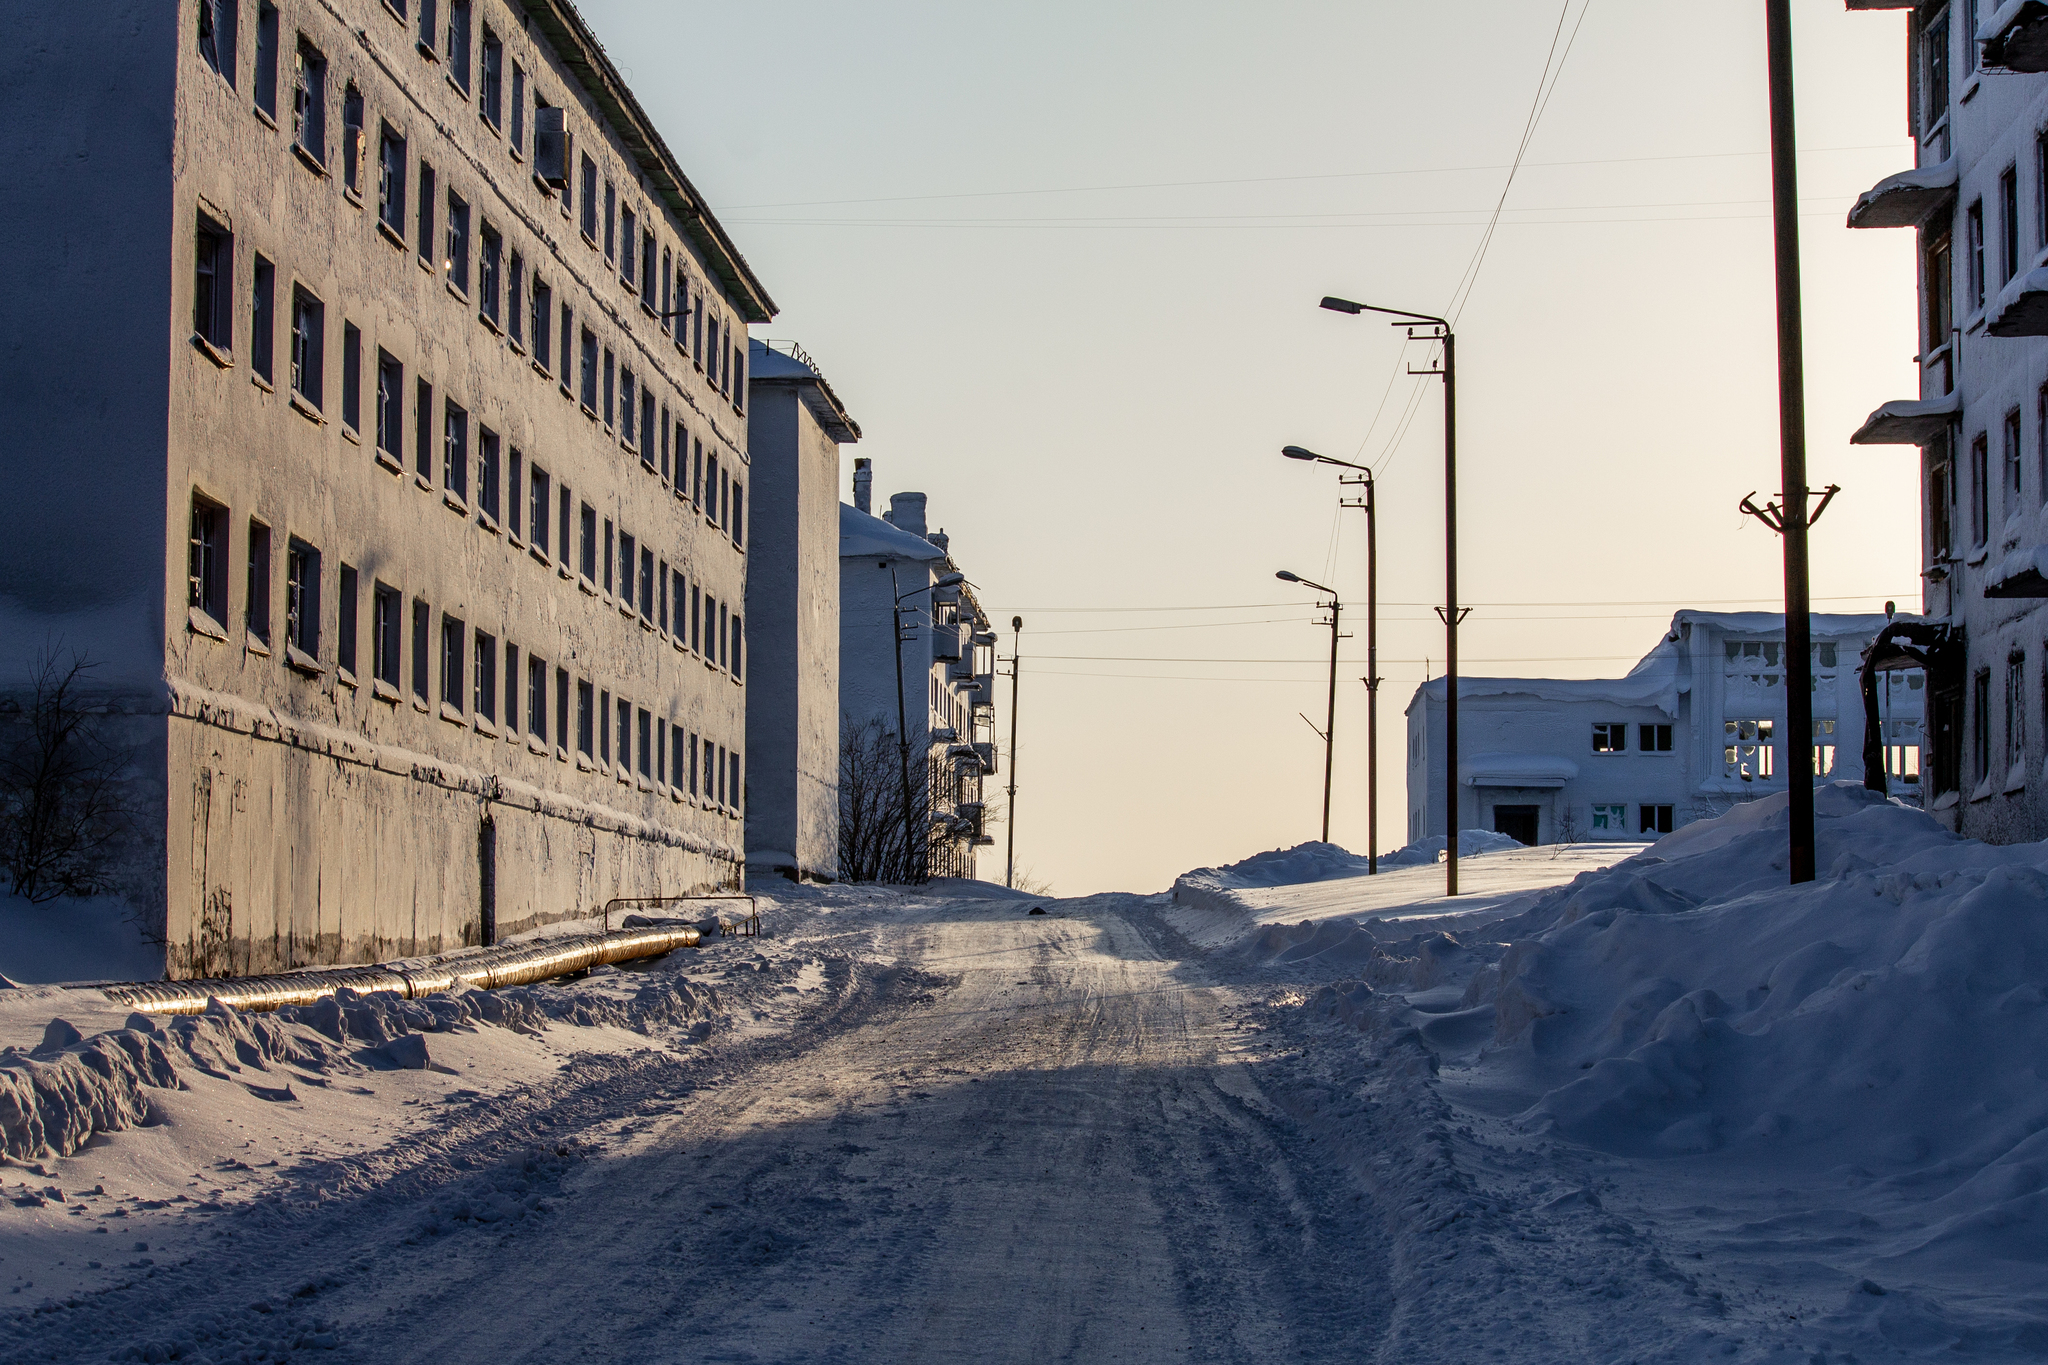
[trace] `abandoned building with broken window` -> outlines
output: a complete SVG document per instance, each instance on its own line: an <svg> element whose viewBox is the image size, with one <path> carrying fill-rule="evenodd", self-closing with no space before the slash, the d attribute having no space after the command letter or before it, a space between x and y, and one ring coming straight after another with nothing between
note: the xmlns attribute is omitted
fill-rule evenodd
<svg viewBox="0 0 2048 1365"><path fill-rule="evenodd" d="M1455 789L1458 829L1492 829L1528 844L1651 838L1785 788L1783 614L1680 611L1657 643L1625 678L1614 679L1461 678L1459 758ZM1885 616L1815 614L1811 617L1815 773L1823 780L1863 779L1867 726L1860 662L1865 647L1891 622ZM1444 678L1422 683L1408 706L1408 838L1445 835ZM1878 747L1895 796L1918 800L1925 674L1904 669L1873 675Z"/></svg>
<svg viewBox="0 0 2048 1365"><path fill-rule="evenodd" d="M746 327L774 307L578 14L562 0L118 0L22 12L36 61L16 66L4 105L38 136L9 138L13 323L36 343L10 363L0 614L10 689L40 648L79 653L136 754L137 818L117 889L155 923L172 976L219 975L437 951L598 909L608 900L737 885L745 785Z"/></svg>
<svg viewBox="0 0 2048 1365"><path fill-rule="evenodd" d="M1851 438L1857 444L1918 445L1925 624L1899 633L1886 652L1894 663L1918 657L1927 667L1929 698L1929 808L1949 829L1997 843L2048 837L2048 612L2048 409L2048 208L2048 43L2048 11L2038 4L1851 2L1849 8L1908 9L1907 111L1915 163L1861 194L1848 216L1852 227L1914 229L1919 263L1918 390L1880 406Z"/></svg>

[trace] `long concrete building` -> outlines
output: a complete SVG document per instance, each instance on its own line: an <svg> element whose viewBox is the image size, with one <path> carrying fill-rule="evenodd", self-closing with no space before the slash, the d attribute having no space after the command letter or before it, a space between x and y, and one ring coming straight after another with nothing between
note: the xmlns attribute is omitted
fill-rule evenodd
<svg viewBox="0 0 2048 1365"><path fill-rule="evenodd" d="M596 909L609 899L736 885L744 873L747 326L775 308L582 18L560 0L109 0L16 13L17 60L0 94L14 131L0 154L14 189L0 209L13 247L4 293L15 335L0 426L0 688L19 695L40 649L87 656L96 697L133 753L132 816L115 886L142 912L173 976L225 974L439 951Z"/></svg>

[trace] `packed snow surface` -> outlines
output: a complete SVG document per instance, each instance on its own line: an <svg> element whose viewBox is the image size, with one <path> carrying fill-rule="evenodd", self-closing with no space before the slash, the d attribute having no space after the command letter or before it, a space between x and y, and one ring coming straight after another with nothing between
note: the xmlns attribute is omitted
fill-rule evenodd
<svg viewBox="0 0 2048 1365"><path fill-rule="evenodd" d="M1214 870L1214 894L1037 899L961 881L922 889L776 887L764 894L765 938L719 938L629 973L438 1001L338 1000L321 1013L135 1021L55 986L0 992L0 1078L118 1073L110 1048L133 1060L128 1107L91 1132L16 1141L0 1189L0 1360L491 1360L1586 1362L2032 1360L2048 1353L2048 845L1993 847L1953 837L1923 814L1842 784L1819 791L1820 880L1787 887L1782 795L1688 827L1656 843L1506 849L1473 858L1454 900L1434 862L1363 877L1343 850L1313 844Z"/></svg>

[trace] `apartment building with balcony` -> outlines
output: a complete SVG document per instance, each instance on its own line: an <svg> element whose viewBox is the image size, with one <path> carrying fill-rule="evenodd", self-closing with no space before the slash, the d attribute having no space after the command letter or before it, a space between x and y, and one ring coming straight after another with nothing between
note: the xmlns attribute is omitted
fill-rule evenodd
<svg viewBox="0 0 2048 1365"><path fill-rule="evenodd" d="M752 476L749 535L755 563L747 581L747 619L754 677L747 711L748 797L745 819L748 868L794 878L837 879L839 871L840 667L840 446L860 440L860 429L809 355L796 342L750 342L748 426Z"/></svg>
<svg viewBox="0 0 2048 1365"><path fill-rule="evenodd" d="M928 875L972 879L976 874L976 850L993 842L985 830L983 779L997 772L993 696L995 634L969 583L943 581L959 574L945 531L927 531L925 494L914 492L892 494L888 511L878 518L871 513L872 465L864 458L855 460L854 505L840 507L840 692L843 727L878 720L891 735L906 734L926 780Z"/></svg>
<svg viewBox="0 0 2048 1365"><path fill-rule="evenodd" d="M15 27L36 58L16 64L0 102L24 131L0 152L17 190L2 210L18 249L3 290L20 335L36 339L8 368L0 460L12 487L0 510L0 689L18 690L37 649L80 652L133 754L133 829L118 885L162 942L171 976L230 974L439 951L598 909L607 899L738 885L746 773L747 327L775 308L586 24L563 0L112 0L23 11Z"/></svg>
<svg viewBox="0 0 2048 1365"><path fill-rule="evenodd" d="M1913 640L1929 663L1929 808L1963 834L2003 842L2048 836L2048 637L2048 437L2048 79L2048 6L1975 0L1914 4L1891 0L1849 0L1848 8L1905 10L1908 42L1906 105L1915 163L1865 191L1848 214L1852 229L1910 228L1918 239L1918 391L1882 405L1851 438L1858 443L1919 446L1924 626Z"/></svg>

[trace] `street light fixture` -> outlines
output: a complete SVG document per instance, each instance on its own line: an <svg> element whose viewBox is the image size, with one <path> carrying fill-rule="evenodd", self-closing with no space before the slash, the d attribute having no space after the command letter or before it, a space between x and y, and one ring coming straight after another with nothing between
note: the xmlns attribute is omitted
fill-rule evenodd
<svg viewBox="0 0 2048 1365"><path fill-rule="evenodd" d="M1329 595L1331 638L1328 707L1324 732L1326 752L1322 818L1322 842L1329 843L1334 747L1334 717L1341 603L1335 590L1282 569L1274 575L1281 581L1300 584Z"/></svg>
<svg viewBox="0 0 2048 1365"><path fill-rule="evenodd" d="M1444 354L1440 368L1408 371L1412 374L1435 375L1444 381L1445 565L1446 603L1440 611L1446 627L1446 711L1444 777L1446 808L1446 895L1458 895L1458 805L1456 784L1458 745L1458 704L1459 696L1457 635L1460 616L1457 594L1455 339L1451 323L1442 317L1367 304L1326 295L1319 304L1323 309L1353 315L1369 312L1395 317L1393 325L1409 327L1409 338L1441 341ZM1413 324L1431 329L1418 338Z"/></svg>
<svg viewBox="0 0 2048 1365"><path fill-rule="evenodd" d="M1367 628L1368 674L1364 679L1369 695L1368 726L1368 875L1377 875L1377 691L1380 682L1376 662L1376 493L1372 470L1367 466L1324 456L1300 446L1290 445L1282 448L1283 457L1295 460L1329 465L1358 472L1358 477L1339 476L1341 485L1360 486L1365 492L1360 500L1340 500L1340 506L1363 508L1367 518Z"/></svg>

